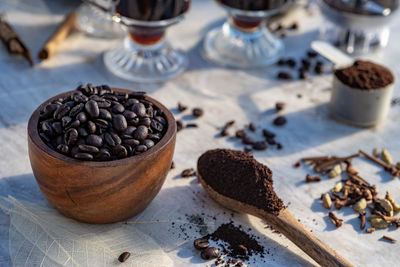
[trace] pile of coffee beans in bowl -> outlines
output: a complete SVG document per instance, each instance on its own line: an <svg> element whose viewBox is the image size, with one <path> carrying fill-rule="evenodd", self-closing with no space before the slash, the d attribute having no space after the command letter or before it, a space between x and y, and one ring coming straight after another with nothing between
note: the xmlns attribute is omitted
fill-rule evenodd
<svg viewBox="0 0 400 267"><path fill-rule="evenodd" d="M124 158L142 153L154 146L164 135L167 129L167 121L162 111L145 99L143 92L133 92L129 93L114 91L107 85L95 86L89 84L80 86L68 96L55 100L45 106L40 112L38 128L39 135L46 145L60 153L81 160L107 161Z"/></svg>

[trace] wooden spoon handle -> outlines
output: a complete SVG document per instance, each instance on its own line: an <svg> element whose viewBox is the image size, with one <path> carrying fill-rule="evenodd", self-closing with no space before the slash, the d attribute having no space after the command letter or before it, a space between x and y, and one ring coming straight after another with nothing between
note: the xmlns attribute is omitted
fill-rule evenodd
<svg viewBox="0 0 400 267"><path fill-rule="evenodd" d="M266 221L272 225L275 229L279 231L289 239L301 249L318 263L322 266L333 266L331 267L344 266L349 267L353 265L346 260L332 249L325 244L315 236L301 224L295 218L286 208L280 212L278 216L267 216Z"/></svg>

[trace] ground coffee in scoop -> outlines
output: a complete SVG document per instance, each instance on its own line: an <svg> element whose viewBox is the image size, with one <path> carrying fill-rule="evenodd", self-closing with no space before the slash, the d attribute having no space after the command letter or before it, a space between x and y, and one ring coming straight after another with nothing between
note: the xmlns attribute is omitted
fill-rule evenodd
<svg viewBox="0 0 400 267"><path fill-rule="evenodd" d="M217 192L225 196L256 207L271 213L278 215L280 210L284 208L283 202L276 194L273 189L272 172L268 167L256 161L252 155L244 152L225 149L217 149L208 151L201 156L198 161L198 173L206 183L210 186Z"/></svg>
<svg viewBox="0 0 400 267"><path fill-rule="evenodd" d="M341 69L337 69L335 72L335 76L342 82L350 87L357 89L362 89L366 90L375 89L379 89L388 86L394 82L394 77L391 71L385 67L375 63L368 61L356 60L352 66Z"/></svg>

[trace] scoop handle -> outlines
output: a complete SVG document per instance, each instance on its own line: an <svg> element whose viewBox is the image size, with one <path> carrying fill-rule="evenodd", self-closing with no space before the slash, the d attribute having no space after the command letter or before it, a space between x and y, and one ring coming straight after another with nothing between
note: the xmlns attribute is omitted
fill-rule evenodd
<svg viewBox="0 0 400 267"><path fill-rule="evenodd" d="M327 267L353 267L353 265L324 243L320 240L302 225L297 220L287 209L281 210L278 216L267 216L266 221L272 225L275 229L279 231L289 239L301 249L318 263L322 266Z"/></svg>
<svg viewBox="0 0 400 267"><path fill-rule="evenodd" d="M332 45L326 42L322 41L313 41L311 44L312 49L319 53L321 55L326 58L333 63L337 67L345 67L349 66L353 64L354 60L346 54L341 51Z"/></svg>

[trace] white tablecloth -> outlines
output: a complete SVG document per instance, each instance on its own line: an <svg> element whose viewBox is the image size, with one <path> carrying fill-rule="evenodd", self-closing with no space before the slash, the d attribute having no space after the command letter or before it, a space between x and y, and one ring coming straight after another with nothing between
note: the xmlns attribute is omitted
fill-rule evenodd
<svg viewBox="0 0 400 267"><path fill-rule="evenodd" d="M192 215L202 215L212 229L232 218L230 212L220 207L209 199L195 178L183 179L178 174L185 168L196 167L197 158L207 149L221 147L242 149L241 145L231 139L217 138L218 128L229 120L236 120L236 127L241 128L251 120L260 128L265 127L275 131L285 149L279 151L273 148L253 154L258 160L268 165L274 171L275 189L290 210L308 229L356 266L382 266L397 265L399 244L392 244L379 240L384 233L400 240L400 231L380 230L370 234L360 231L357 215L349 208L337 212L344 220L344 225L338 229L333 226L319 200L320 194L329 190L339 179L327 180L314 184L303 183L308 168L294 169L291 165L303 156L334 154L347 155L362 149L370 151L375 147L388 148L395 159L400 159L399 125L400 119L400 107L392 107L387 123L371 129L359 129L337 123L330 118L327 104L330 94L330 76L326 75L305 81L281 82L275 80L276 67L250 71L224 69L202 59L202 38L206 32L222 22L224 14L211 0L194 0L185 21L171 28L167 33L174 45L187 51L190 61L189 69L181 76L166 83L140 85L122 80L107 72L102 61L102 53L120 41L92 38L78 32L73 33L60 47L58 53L50 59L31 68L26 61L10 57L4 49L0 49L0 195L15 204L13 213L0 212L0 266L10 266L12 261L18 266L38 266L47 261L34 246L24 254L16 249L9 239L16 234L16 229L10 227L10 215L17 223L19 217L30 211L55 216L48 223L69 225L83 231L97 233L97 227L82 227L56 213L44 198L35 182L28 159L26 127L31 112L46 99L61 92L75 88L79 83L108 84L115 87L144 90L170 108L175 108L178 101L186 103L191 107L202 106L205 110L204 116L196 121L199 125L199 129L188 129L178 133L174 160L177 167L171 171L160 193L145 212L145 219L152 215L159 220L187 220ZM75 6L72 2L29 0L0 0L0 10L21 36L35 55L62 19ZM271 231L258 219L235 213L234 222L253 228L252 233L261 237L260 242L271 253L265 255L264 261L257 260L251 266L305 266L315 264L311 259L284 237ZM301 11L294 14L300 23L300 30L284 39L287 56L301 57L309 46L309 42L318 36L317 28L322 20L316 9L311 16ZM180 247L174 248L166 244L158 244L163 248L153 256L165 260L165 266L203 266L212 262L205 263L192 247L192 239L196 234L188 230L191 234L187 244L175 239ZM370 183L377 185L382 197L386 190L390 190L400 203L400 179L393 179L378 167L363 160L354 160L355 166ZM396 23L393 29L388 49L370 57L391 67L398 78L400 55L400 24ZM272 111L277 100L288 103L284 113L288 119L288 124L280 128L273 127L271 123L276 114ZM168 222L155 226L168 236L168 230L174 231ZM90 256L87 262L76 263L83 266L93 266ZM158 242L157 232L152 232L153 241ZM2 207L14 207L3 200ZM20 228L19 235L31 234ZM136 227L146 232L147 225ZM160 209L172 211L158 214ZM22 242L19 246L26 250L26 244ZM110 232L109 238L118 238ZM115 249L115 259L120 254ZM134 264L134 257L127 264ZM184 114L176 117L186 119ZM399 93L396 85L395 96ZM296 18L288 18L288 23Z"/></svg>

